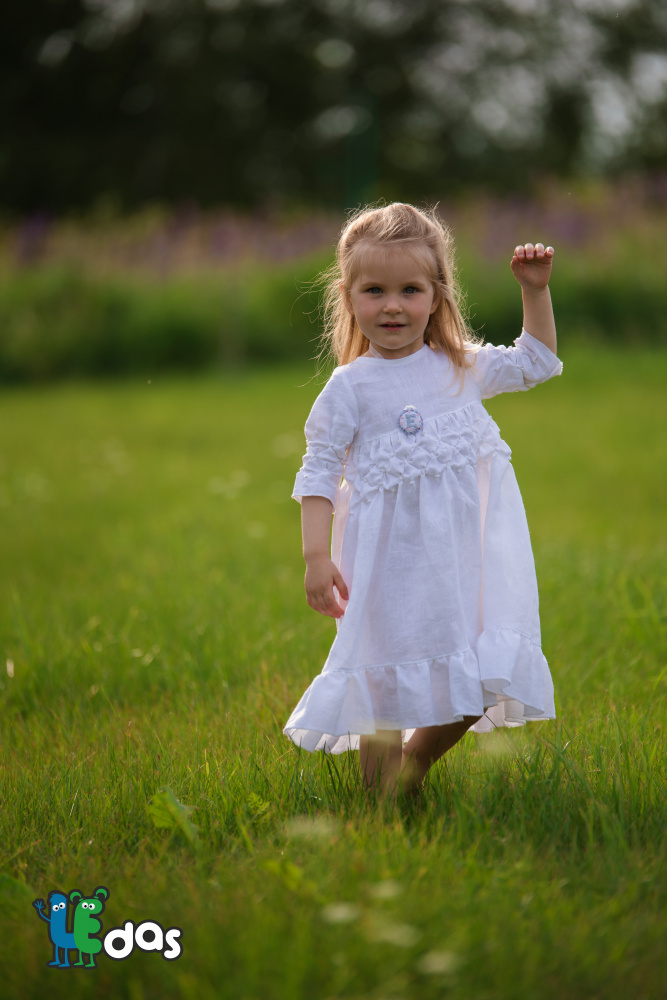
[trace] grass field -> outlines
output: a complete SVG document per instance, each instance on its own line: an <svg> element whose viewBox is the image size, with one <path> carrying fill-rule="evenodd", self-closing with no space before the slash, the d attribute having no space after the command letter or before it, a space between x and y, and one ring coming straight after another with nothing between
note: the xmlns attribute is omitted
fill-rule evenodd
<svg viewBox="0 0 667 1000"><path fill-rule="evenodd" d="M310 611L303 596L298 506L288 498L302 449L302 426L318 387L306 369L246 372L233 378L205 377L11 390L0 401L1 698L0 951L4 996L169 998L251 1000L431 1000L559 1000L563 998L657 1000L665 995L667 921L666 588L667 353L578 352L565 356L565 376L527 394L499 398L488 405L510 446L529 517L540 584L544 646L556 683L558 721L479 737L470 735L433 771L424 811L409 814L365 800L353 755L330 758L300 754L280 733L286 717L326 657L334 624ZM103 930L149 919L182 930L182 956L175 962L137 949L125 962L98 956L96 970L52 970L47 930L30 903L53 889L91 891L109 887ZM194 811L173 830L156 827L147 804L165 786Z"/></svg>

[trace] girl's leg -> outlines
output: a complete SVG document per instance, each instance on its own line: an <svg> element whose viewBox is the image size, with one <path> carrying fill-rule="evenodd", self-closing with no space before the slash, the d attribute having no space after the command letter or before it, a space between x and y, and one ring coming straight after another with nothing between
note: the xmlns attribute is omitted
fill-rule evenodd
<svg viewBox="0 0 667 1000"><path fill-rule="evenodd" d="M367 790L378 788L383 792L394 794L402 765L402 749L401 732L396 730L378 730L373 736L360 736L360 765Z"/></svg>
<svg viewBox="0 0 667 1000"><path fill-rule="evenodd" d="M472 716L465 716L462 721L446 725L426 727L416 730L402 750L401 773L401 784L407 794L416 792L421 785L428 770L439 758L457 743L480 717Z"/></svg>

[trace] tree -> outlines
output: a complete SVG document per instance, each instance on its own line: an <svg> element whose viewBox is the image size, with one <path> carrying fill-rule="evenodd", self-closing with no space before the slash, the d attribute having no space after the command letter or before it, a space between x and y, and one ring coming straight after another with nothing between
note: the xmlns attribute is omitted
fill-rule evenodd
<svg viewBox="0 0 667 1000"><path fill-rule="evenodd" d="M667 167L667 15L659 0L241 0L35 0L31 5L9 5L0 44L0 107L5 125L0 170L3 205L13 210L76 209L109 195L125 208L153 199L255 205L281 198L349 205L372 196L422 197L472 183L494 186L525 186L532 176Z"/></svg>

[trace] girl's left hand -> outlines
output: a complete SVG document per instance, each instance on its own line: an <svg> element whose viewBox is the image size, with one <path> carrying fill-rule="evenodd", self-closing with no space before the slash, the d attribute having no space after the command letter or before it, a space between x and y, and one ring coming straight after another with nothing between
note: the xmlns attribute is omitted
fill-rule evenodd
<svg viewBox="0 0 667 1000"><path fill-rule="evenodd" d="M524 289L538 291L547 287L550 276L554 250L551 246L545 247L541 242L535 245L529 244L516 246L511 263L511 269L516 279Z"/></svg>

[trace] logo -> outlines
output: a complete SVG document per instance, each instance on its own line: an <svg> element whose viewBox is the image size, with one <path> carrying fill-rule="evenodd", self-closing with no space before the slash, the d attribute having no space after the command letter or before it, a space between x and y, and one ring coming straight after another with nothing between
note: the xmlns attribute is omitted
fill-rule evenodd
<svg viewBox="0 0 667 1000"><path fill-rule="evenodd" d="M45 905L43 898L32 902L39 918L47 923L49 939L53 948L53 957L47 966L59 968L81 967L86 968L96 968L95 957L103 951L112 960L123 960L129 957L137 947L143 951L159 951L165 960L176 960L182 953L180 939L182 932L180 928L171 928L165 931L159 923L149 920L136 925L128 919L123 926L109 930L102 940L99 936L102 930L102 922L97 916L103 912L110 893L106 886L98 886L88 898L76 889L66 894L58 890L50 891ZM70 952L77 952L78 960L70 962Z"/></svg>

